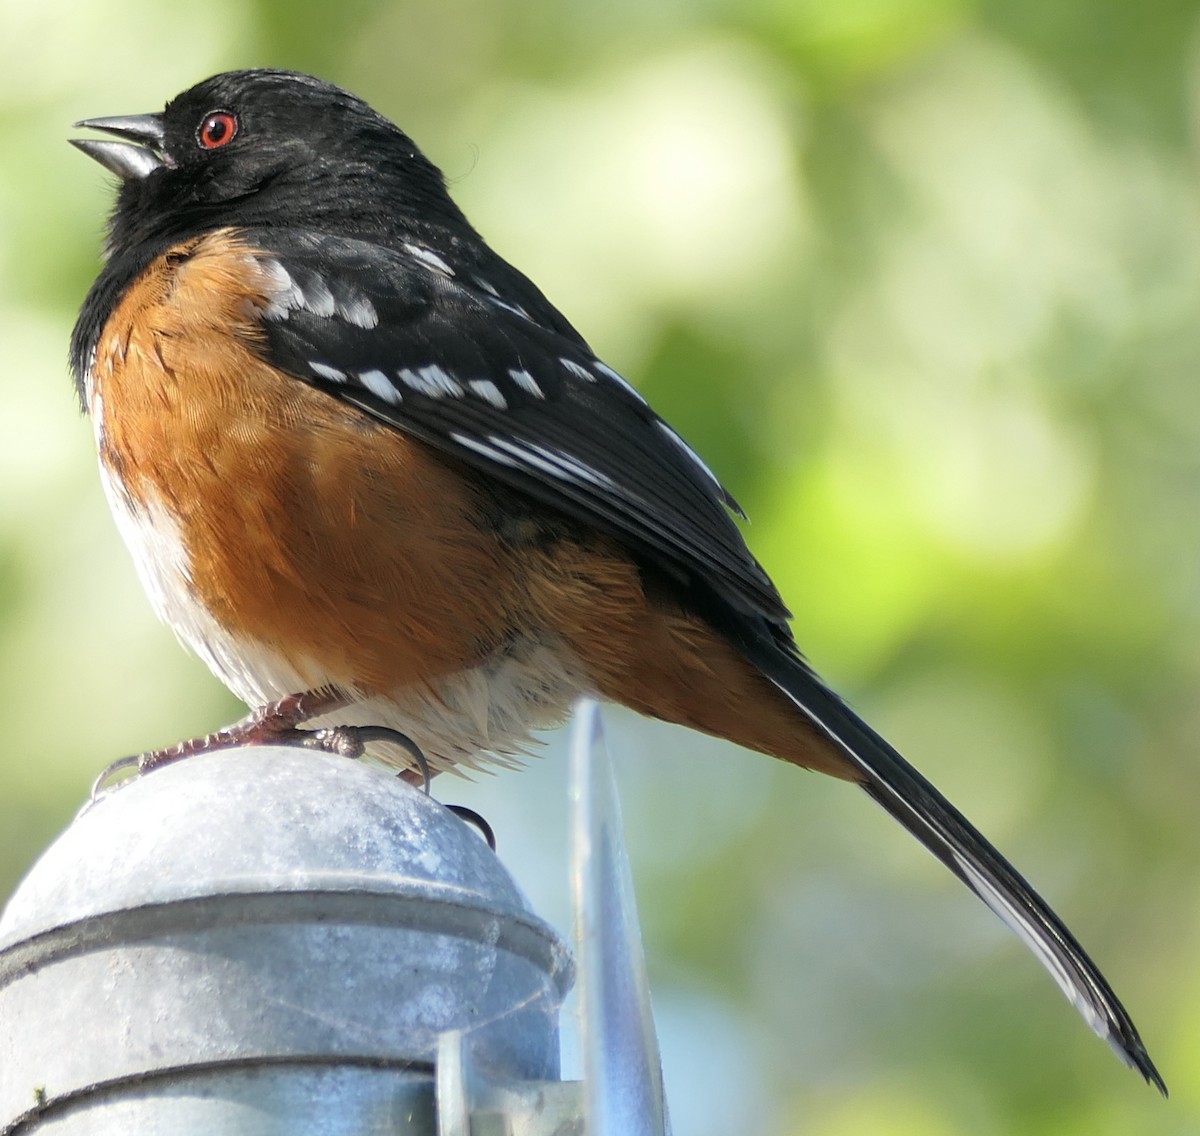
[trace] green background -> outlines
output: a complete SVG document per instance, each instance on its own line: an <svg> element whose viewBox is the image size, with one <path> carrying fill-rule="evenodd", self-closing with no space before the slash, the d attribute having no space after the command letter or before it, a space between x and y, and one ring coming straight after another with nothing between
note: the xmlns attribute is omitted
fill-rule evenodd
<svg viewBox="0 0 1200 1136"><path fill-rule="evenodd" d="M858 792L687 733L610 713L677 1132L892 1136L1193 1133L1200 1130L1200 648L1200 461L1199 21L1190 2L1106 0L596 0L571 4L462 0L154 4L146 0L0 0L0 723L0 896L69 819L96 771L114 757L211 729L240 709L152 617L108 516L63 361L73 314L95 272L111 179L63 142L75 118L146 111L213 71L255 64L304 68L352 88L405 127L443 168L471 219L706 456L754 518L747 535L795 610L797 635L814 664L990 834L1065 916L1127 1002L1174 1095L1165 1104L1093 1039L1017 941ZM437 788L484 811L498 827L502 853L542 912L567 928L562 740L528 771Z"/></svg>

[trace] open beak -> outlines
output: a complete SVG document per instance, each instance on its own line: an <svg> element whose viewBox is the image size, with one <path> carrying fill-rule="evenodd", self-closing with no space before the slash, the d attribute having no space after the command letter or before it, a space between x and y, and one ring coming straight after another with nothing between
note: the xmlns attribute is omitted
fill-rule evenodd
<svg viewBox="0 0 1200 1136"><path fill-rule="evenodd" d="M148 114L87 119L74 123L74 127L94 129L113 135L122 141L86 139L70 139L70 143L124 180L140 179L170 163L163 156L164 130L162 114Z"/></svg>

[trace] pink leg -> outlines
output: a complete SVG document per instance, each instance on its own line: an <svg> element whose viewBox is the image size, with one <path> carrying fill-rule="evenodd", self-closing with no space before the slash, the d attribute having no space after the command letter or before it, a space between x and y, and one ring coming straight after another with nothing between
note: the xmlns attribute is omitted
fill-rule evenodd
<svg viewBox="0 0 1200 1136"><path fill-rule="evenodd" d="M312 732L299 730L300 723L344 707L350 701L346 696L328 689L294 694L255 710L231 725L205 736L191 739L168 748L141 754L133 758L140 773L191 755L245 745L298 744L307 740Z"/></svg>
<svg viewBox="0 0 1200 1136"><path fill-rule="evenodd" d="M91 796L93 801L115 774L133 768L138 775L189 756L245 745L298 744L353 756L361 755L361 745L357 753L347 752L354 748L354 739L345 733L345 728L316 731L301 730L300 723L347 706L349 700L344 694L327 688L297 693L255 710L233 724L208 735L191 739L163 749L122 758L108 766L95 781Z"/></svg>
<svg viewBox="0 0 1200 1136"><path fill-rule="evenodd" d="M108 766L95 781L90 798L93 804L103 792L115 774L132 769L136 776L193 755L241 746L282 744L299 746L353 758L362 757L368 742L379 742L397 746L412 758L415 767L402 770L398 775L408 783L423 786L427 793L432 773L419 747L400 731L380 726L338 726L314 730L299 728L302 723L345 707L350 701L344 694L325 688L290 695L279 701L257 709L231 725L205 736L191 739L167 748L122 758Z"/></svg>

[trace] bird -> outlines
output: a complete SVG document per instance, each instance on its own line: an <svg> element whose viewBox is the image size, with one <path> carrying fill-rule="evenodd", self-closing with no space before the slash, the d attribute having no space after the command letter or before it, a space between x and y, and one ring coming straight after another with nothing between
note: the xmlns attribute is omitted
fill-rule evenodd
<svg viewBox="0 0 1200 1136"><path fill-rule="evenodd" d="M221 73L192 86L155 113L86 119L74 125L108 135L71 141L119 179L100 272L85 298L71 339L70 364L81 403L93 426L104 493L155 612L251 711L233 727L138 757L140 767L226 745L297 739L340 746L359 726L437 771L514 764L537 731L564 723L577 696L588 694L860 786L1021 937L1095 1033L1165 1095L1167 1089L1125 1007L1065 923L967 818L820 678L798 649L783 598L742 537L740 506L700 456L582 336L529 279L493 251L452 200L442 173L398 126L345 89L296 71L255 69Z"/></svg>

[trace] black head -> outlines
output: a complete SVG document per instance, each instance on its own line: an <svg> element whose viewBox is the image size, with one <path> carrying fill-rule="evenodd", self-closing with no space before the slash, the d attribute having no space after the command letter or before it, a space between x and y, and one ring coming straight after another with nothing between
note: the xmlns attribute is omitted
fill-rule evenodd
<svg viewBox="0 0 1200 1136"><path fill-rule="evenodd" d="M403 132L356 97L335 86L304 74L273 70L250 70L219 74L178 95L161 113L85 120L76 125L105 131L121 141L75 140L74 144L123 179L110 228L109 250L112 256L143 256L189 236L229 225L263 227L290 225L387 240L419 226L443 224L460 230L465 221L446 193L443 177Z"/></svg>

